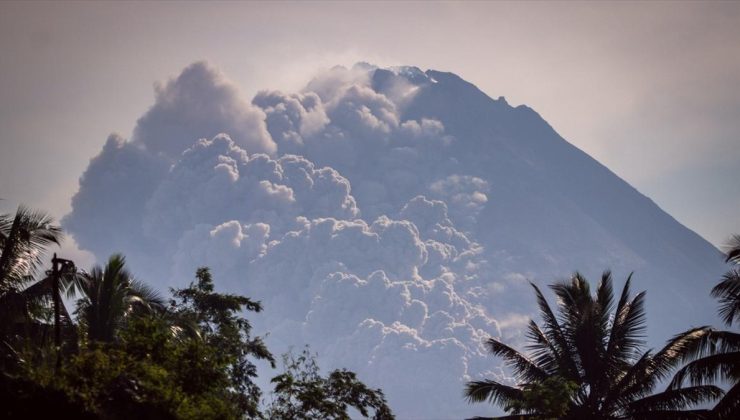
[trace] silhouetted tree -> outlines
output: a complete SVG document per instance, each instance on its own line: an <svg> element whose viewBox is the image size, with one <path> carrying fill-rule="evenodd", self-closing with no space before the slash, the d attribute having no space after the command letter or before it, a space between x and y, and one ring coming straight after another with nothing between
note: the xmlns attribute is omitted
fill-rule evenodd
<svg viewBox="0 0 740 420"><path fill-rule="evenodd" d="M522 399L512 402L511 412L532 412L537 413L537 417L545 419L563 418L567 414L571 407L571 398L578 389L578 385L571 381L568 381L558 376L551 376L541 382L526 383L522 385Z"/></svg>
<svg viewBox="0 0 740 420"><path fill-rule="evenodd" d="M250 337L250 324L241 314L245 310L260 311L261 305L244 296L216 293L208 268L198 269L196 282L184 289L172 290L173 298L168 306L163 305L157 295L134 280L126 270L123 257L114 254L104 268L96 267L83 278L78 290L83 296L78 302L78 313L84 336L86 331L89 342L56 373L45 363L24 365L25 369L20 374L8 375L2 372L0 387L19 390L5 395L11 399L7 412L0 405L0 418L22 418L24 411L17 409L25 405L35 405L62 395L66 396L68 404L60 406L58 416L92 415L102 418L200 419L204 418L233 419L262 417L258 407L260 392L252 380L257 373L252 358L264 358L274 365L274 360L261 339Z"/></svg>
<svg viewBox="0 0 740 420"><path fill-rule="evenodd" d="M0 215L0 296L9 291L21 290L33 277L42 262L42 258L47 247L51 245L58 245L62 237L62 230L57 226L53 225L53 219L44 212L30 210L23 206L19 206L15 215L6 214Z"/></svg>
<svg viewBox="0 0 740 420"><path fill-rule="evenodd" d="M682 361L689 362L677 372L671 383L671 387L675 389L682 386L686 382L692 385L700 385L713 383L728 384L730 388L725 395L710 412L711 418L718 419L735 419L740 417L740 334L730 331L720 331L709 328L699 331L698 338L694 340L682 356ZM740 320L740 272L738 268L740 264L740 235L734 235L727 249L725 261L735 265L723 277L722 281L712 289L712 296L718 298L720 303L719 314L729 327Z"/></svg>
<svg viewBox="0 0 740 420"><path fill-rule="evenodd" d="M43 281L33 284L35 274L40 266L47 247L60 244L62 236L61 229L53 224L53 219L44 212L30 210L23 206L19 206L15 214L0 214L0 368L7 369L21 361L22 344L32 348L42 344L37 341L44 335L45 323L39 322L46 314L46 304L56 291L51 286L51 281ZM28 345L32 336L37 342L33 345Z"/></svg>
<svg viewBox="0 0 740 420"><path fill-rule="evenodd" d="M143 283L134 279L125 267L125 258L121 255L117 254L110 257L105 267L96 266L88 273L84 274L83 279L79 284L79 292L83 295L78 302L77 313L79 321L85 331L89 343L100 342L112 342L123 324L133 316L151 313L164 307L163 300L155 291Z"/></svg>
<svg viewBox="0 0 740 420"><path fill-rule="evenodd" d="M728 272L724 274L722 281L712 289L712 296L718 299L720 303L719 313L727 325L731 325L736 321L740 321L740 235L734 235L731 240L727 249L725 262L732 263L734 266Z"/></svg>
<svg viewBox="0 0 740 420"><path fill-rule="evenodd" d="M195 281L186 288L171 290L173 296L167 306L157 292L131 276L121 255L112 255L104 267L94 266L89 273L79 273L70 260L54 259L65 270L49 270L41 280L34 280L47 247L60 244L62 232L48 215L21 206L14 215L0 214L0 392L3 402L0 406L0 418L68 417L72 418L215 419L264 418L260 408L261 391L253 380L258 375L254 360L266 360L274 369L275 360L260 337L251 337L251 323L241 315L246 311L261 312L261 304L245 296L217 293L208 268L197 269ZM274 380L287 405L272 405L269 410L276 416L292 408L293 397L300 399L307 410L300 417L347 418L347 407L353 407L366 417L371 409L376 419L393 418L382 392L367 388L348 370L337 370L324 379L317 370L303 370L307 358L298 363ZM78 296L74 320L61 302L63 292L69 299ZM66 346L67 364L53 363L61 353L58 349ZM50 331L55 325L55 340L63 346L50 346ZM78 347L78 340L88 345Z"/></svg>
<svg viewBox="0 0 740 420"><path fill-rule="evenodd" d="M569 282L561 282L551 286L558 299L558 317L552 310L538 287L533 284L544 326L540 328L534 321L530 321L527 333L531 358L492 338L486 343L492 353L503 358L516 375L520 386L514 387L491 380L472 381L468 383L465 394L470 402L490 401L501 406L507 411L529 418L546 418L553 414L542 411L526 394L555 376L575 385L568 399L568 410L561 418L583 419L632 418L700 418L704 411L679 411L685 408L718 398L723 394L720 388L710 385L699 385L686 388L671 388L659 393L650 395L657 384L668 376L678 365L687 350L687 343L697 340L696 328L671 339L663 349L654 354L650 351L642 352L645 324L644 291L630 298L631 275L627 280L615 308L611 274L605 271L593 297L588 282L577 272Z"/></svg>
<svg viewBox="0 0 740 420"><path fill-rule="evenodd" d="M252 417L259 416L258 407L261 395L260 388L252 381L258 374L252 359L267 360L274 368L275 360L260 337L251 337L251 323L239 314L244 310L258 312L262 310L261 303L240 295L216 293L209 268L199 268L196 273L196 282L190 284L188 288L172 290L174 298L171 302L170 309L178 318L190 321L199 327L202 346L194 342L189 349L196 352L214 349L218 351L209 355L213 362L223 367L228 374L224 377L197 377L198 371L189 374L192 387L206 381L224 380L224 388L233 389L228 398L237 405L242 412Z"/></svg>
<svg viewBox="0 0 740 420"><path fill-rule="evenodd" d="M352 407L365 417L369 417L372 409L373 419L382 420L394 418L381 390L369 388L358 380L355 373L347 370L335 370L326 377L321 376L314 356L306 347L300 355L296 356L290 353L283 356L285 372L273 378L274 390L274 399L267 412L268 418L284 420L332 419L337 420L350 420L348 409Z"/></svg>

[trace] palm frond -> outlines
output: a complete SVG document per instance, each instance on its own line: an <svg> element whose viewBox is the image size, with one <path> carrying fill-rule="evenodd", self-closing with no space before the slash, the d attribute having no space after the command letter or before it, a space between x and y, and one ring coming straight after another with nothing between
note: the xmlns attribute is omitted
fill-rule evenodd
<svg viewBox="0 0 740 420"><path fill-rule="evenodd" d="M622 374L618 376L608 391L604 400L604 407L608 409L615 407L624 407L636 399L646 396L651 392L655 385L656 379L651 375L653 368L653 360L651 352L648 350Z"/></svg>
<svg viewBox="0 0 740 420"><path fill-rule="evenodd" d="M492 354L502 358L506 361L506 365L515 371L518 377L522 380L527 382L544 380L549 376L542 368L517 351L510 347L491 337L486 344Z"/></svg>
<svg viewBox="0 0 740 420"><path fill-rule="evenodd" d="M169 311L162 311L154 314L154 316L163 317L163 319L170 328L173 338L180 341L189 340L194 340L201 341L203 338L200 326L194 318L185 316Z"/></svg>
<svg viewBox="0 0 740 420"><path fill-rule="evenodd" d="M726 258L725 262L731 262L735 263L740 264L740 235L733 235L730 240L727 246L725 247L726 251Z"/></svg>
<svg viewBox="0 0 740 420"><path fill-rule="evenodd" d="M663 392L646 397L631 403L628 407L631 412L646 412L682 409L713 401L722 397L724 393L719 387L712 385L702 385L676 389L670 389Z"/></svg>
<svg viewBox="0 0 740 420"><path fill-rule="evenodd" d="M10 230L13 223L13 217L9 214L0 214L0 252L4 249L6 239L7 239Z"/></svg>
<svg viewBox="0 0 740 420"><path fill-rule="evenodd" d="M740 383L736 383L715 406L712 410L712 413L715 419L726 420L736 419L740 417Z"/></svg>
<svg viewBox="0 0 740 420"><path fill-rule="evenodd" d="M85 280L85 273L80 271L73 273L66 273L62 275L60 279L62 288L65 292L65 296L69 299L72 299L78 295L81 295L83 292L83 284L82 284Z"/></svg>
<svg viewBox="0 0 740 420"><path fill-rule="evenodd" d="M711 363L718 363L725 359L719 357L701 362L705 357L740 353L740 334L727 331L717 331L705 326L691 329L674 337L662 352L665 354L665 359L670 368L674 368L681 364L689 362L674 375L670 387L679 388L685 379L701 378L703 374L705 379L722 375L722 371L718 370L700 373L702 369L713 369ZM724 371L732 375L731 366L727 366ZM737 370L739 367L740 359L734 364ZM717 364L716 368L721 368Z"/></svg>
<svg viewBox="0 0 740 420"><path fill-rule="evenodd" d="M609 356L615 361L624 362L628 361L644 344L646 326L645 303L645 292L643 291L634 296L627 304L623 306L620 312L616 313L609 341L611 353Z"/></svg>
<svg viewBox="0 0 740 420"><path fill-rule="evenodd" d="M705 420L714 419L710 411L705 409L700 409L696 410L670 410L652 411L632 414L628 418L631 420Z"/></svg>
<svg viewBox="0 0 740 420"><path fill-rule="evenodd" d="M704 349L711 345L711 341L708 340L712 332L711 328L707 326L696 327L675 335L667 343L653 358L655 375L660 379L667 378L670 373L682 364L697 357L701 357L705 351Z"/></svg>
<svg viewBox="0 0 740 420"><path fill-rule="evenodd" d="M131 280L129 286L129 294L131 297L136 299L137 303L141 304L147 312L154 312L163 310L165 307L165 300L157 290L138 280Z"/></svg>
<svg viewBox="0 0 740 420"><path fill-rule="evenodd" d="M51 245L60 243L62 236L61 229L53 224L53 219L46 213L30 210L23 206L19 206L12 220L7 214L0 218L0 247L2 251L0 255L0 292L14 288L22 287L37 270L41 264L41 260L47 247Z"/></svg>
<svg viewBox="0 0 740 420"><path fill-rule="evenodd" d="M527 336L531 343L527 345L527 349L531 351L533 361L536 365L541 367L549 375L559 374L559 364L562 358L558 350L550 340L534 321L530 320L528 325Z"/></svg>
<svg viewBox="0 0 740 420"><path fill-rule="evenodd" d="M601 343L601 337L604 331L599 328L598 316L595 310L596 304L590 293L590 285L577 271L569 281L562 281L550 286L558 299L559 319L566 340L573 351L572 356L582 375L584 382L593 383L594 374L598 369L598 361L603 350Z"/></svg>
<svg viewBox="0 0 740 420"><path fill-rule="evenodd" d="M613 284L611 272L607 270L603 274L600 282L597 288L597 297L596 301L597 305L598 316L602 329L607 330L612 309L614 296L613 293Z"/></svg>
<svg viewBox="0 0 740 420"><path fill-rule="evenodd" d="M593 299L590 294L590 286L580 273L576 272L569 281L561 281L550 286L557 297L561 320L562 325L566 326L579 324L585 312L593 307Z"/></svg>
<svg viewBox="0 0 740 420"><path fill-rule="evenodd" d="M740 320L740 270L736 269L732 269L724 274L721 282L714 287L711 292L712 297L717 298L720 304L719 313L722 319L727 325L731 325L735 321Z"/></svg>
<svg viewBox="0 0 740 420"><path fill-rule="evenodd" d="M615 316L613 320L607 345L607 357L618 358L614 353L617 350L621 348L617 341L621 337L624 330L623 322L627 312L628 312L627 306L629 305L630 295L630 289L632 274L630 274L627 279L621 293L615 312Z"/></svg>
<svg viewBox="0 0 740 420"><path fill-rule="evenodd" d="M534 284L530 283L535 291L537 301L544 324L544 330L547 337L556 349L561 358L560 363L560 368L562 371L562 375L568 379L580 381L581 376L575 360L572 358L573 350L567 340L559 322L553 312L544 296L538 287Z"/></svg>
<svg viewBox="0 0 740 420"><path fill-rule="evenodd" d="M88 273L81 275L82 279L74 284L76 289L84 297L78 301L78 313L80 321L87 327L88 338L91 342L96 341L110 342L114 340L118 331L127 321L130 317L164 311L164 301L157 291L134 279L125 267L125 258L119 254L114 254L109 259L104 267L96 266Z"/></svg>
<svg viewBox="0 0 740 420"><path fill-rule="evenodd" d="M676 389L686 380L693 385L698 385L710 383L714 383L718 381L731 381L735 383L740 380L740 352L726 352L703 357L692 362L686 365L677 371L670 385L671 388Z"/></svg>
<svg viewBox="0 0 740 420"><path fill-rule="evenodd" d="M475 403L488 401L494 404L499 405L507 409L515 403L523 400L524 396L522 389L512 387L490 380L482 380L480 381L472 381L467 383L464 394L469 403Z"/></svg>

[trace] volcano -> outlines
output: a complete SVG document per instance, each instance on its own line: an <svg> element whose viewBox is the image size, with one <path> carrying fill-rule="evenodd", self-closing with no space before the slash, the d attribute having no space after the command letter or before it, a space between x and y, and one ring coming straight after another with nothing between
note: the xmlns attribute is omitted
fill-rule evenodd
<svg viewBox="0 0 740 420"><path fill-rule="evenodd" d="M112 134L80 179L80 188L63 223L80 245L103 260L112 252L124 252L134 274L159 287L188 284L197 266L211 266L217 286L261 300L266 310L254 317L255 331L268 334L267 344L275 354L309 343L324 368L348 367L371 386L382 387L399 418L457 418L494 412L494 407L470 406L461 398L465 381L482 377L510 380L500 361L488 355L481 342L491 336L501 337L518 349L524 346L523 328L530 317L536 317L535 300L529 282L544 287L579 270L595 285L603 270L612 270L618 286L633 272L633 290L647 290L648 345L656 348L673 335L692 326L717 323L709 291L724 270L720 252L596 160L566 141L533 109L492 98L455 74L409 67L380 68L362 62L351 68L335 67L314 77L301 92L260 91L251 102L243 99L235 85L207 63L198 62L158 88L153 106L137 121L129 139Z"/></svg>

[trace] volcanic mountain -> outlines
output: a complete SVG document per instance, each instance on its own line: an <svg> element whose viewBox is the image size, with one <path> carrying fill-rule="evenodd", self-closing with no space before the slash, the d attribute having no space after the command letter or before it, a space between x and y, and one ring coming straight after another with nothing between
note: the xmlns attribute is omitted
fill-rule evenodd
<svg viewBox="0 0 740 420"><path fill-rule="evenodd" d="M481 342L493 335L522 348L524 324L537 313L529 281L544 287L579 270L595 284L604 269L612 270L619 286L632 271L634 290L647 290L648 341L652 348L691 326L716 323L709 291L724 269L719 251L594 159L567 142L533 109L490 97L454 74L412 67L380 68L366 64L334 68L318 75L300 92L261 91L248 103L233 84L206 63L195 63L157 89L154 105L138 120L129 140L112 134L81 178L79 191L72 200L73 211L62 221L80 245L102 260L114 251L126 253L131 269L141 278L161 287L187 284L197 266L210 265L218 286L261 300L266 309L253 320L275 354L309 343L325 368L348 367L370 385L382 387L400 418L455 418L494 410L468 406L461 396L465 381L484 376L508 380L499 360L488 355Z"/></svg>

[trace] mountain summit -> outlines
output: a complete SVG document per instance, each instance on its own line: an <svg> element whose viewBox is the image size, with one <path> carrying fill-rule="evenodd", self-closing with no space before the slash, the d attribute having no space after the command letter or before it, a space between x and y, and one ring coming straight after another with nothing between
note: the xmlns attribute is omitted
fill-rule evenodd
<svg viewBox="0 0 740 420"><path fill-rule="evenodd" d="M724 270L718 251L598 162L564 140L532 109L493 99L454 74L408 67L383 69L364 63L348 68L336 67L314 77L302 92L261 91L248 103L222 74L203 62L194 64L157 89L154 105L139 119L129 140L113 134L82 176L70 213L63 222L79 244L102 259L119 250L127 255L135 274L162 287L188 283L197 266L210 265L217 283L262 301L266 310L254 319L256 332L270 332L267 343L275 354L309 343L327 368L346 367L356 371L366 383L383 388L399 418L454 418L485 413L485 408L468 406L461 397L465 381L482 376L507 379L499 361L489 356L482 344L490 335L521 343L525 323L536 311L528 280L543 287L578 270L593 280L605 269L612 269L618 282L634 271L634 289L648 291L648 341L653 347L690 326L716 322L708 291Z"/></svg>

